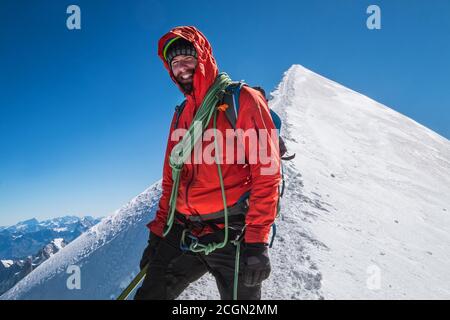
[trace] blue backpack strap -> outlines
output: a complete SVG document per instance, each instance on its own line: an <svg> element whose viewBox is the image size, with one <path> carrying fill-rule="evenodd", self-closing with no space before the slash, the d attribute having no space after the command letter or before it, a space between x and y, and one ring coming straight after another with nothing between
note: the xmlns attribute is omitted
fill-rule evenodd
<svg viewBox="0 0 450 320"><path fill-rule="evenodd" d="M278 131L279 132L280 132L282 123L281 119L277 113L271 109L270 110L270 114L271 116L275 126Z"/></svg>
<svg viewBox="0 0 450 320"><path fill-rule="evenodd" d="M179 119L184 108L186 104L187 100L185 100L179 105L178 105L175 107L176 117L174 125L174 129L177 129L178 125Z"/></svg>
<svg viewBox="0 0 450 320"><path fill-rule="evenodd" d="M248 199L250 195L250 191L245 192L242 196L241 194L241 196L238 200L237 203L243 202L244 201Z"/></svg>
<svg viewBox="0 0 450 320"><path fill-rule="evenodd" d="M243 82L234 82L225 90L226 92L224 96L223 102L229 106L224 113L234 129L236 129L236 125L239 109L239 99L241 88L246 84Z"/></svg>
<svg viewBox="0 0 450 320"><path fill-rule="evenodd" d="M243 82L232 83L226 90L224 97L223 102L227 104L228 108L226 109L225 114L234 129L236 129L236 124L240 106L239 103L240 92L243 86L247 84ZM269 108L272 119L277 130L280 131L282 122L281 119L277 113ZM272 248L277 232L277 227L274 222L271 227L272 229L272 237L270 241L269 247ZM249 198L251 192L246 192L239 198L238 203L244 201ZM278 199L277 208L277 217L280 209L279 207L280 203L279 204L280 199ZM284 177L283 179L283 192L284 190Z"/></svg>
<svg viewBox="0 0 450 320"><path fill-rule="evenodd" d="M235 129L240 106L239 101L240 93L243 86L246 85L244 82L235 82L226 89L226 93L224 97L224 103L228 104L229 106L226 111L226 115L232 126ZM282 120L276 112L269 108L270 114L276 128L280 132L282 124Z"/></svg>
<svg viewBox="0 0 450 320"><path fill-rule="evenodd" d="M269 248L272 248L273 246L274 240L277 232L277 228L275 223L273 223L272 226L272 236L270 241Z"/></svg>
<svg viewBox="0 0 450 320"><path fill-rule="evenodd" d="M239 110L240 104L239 106L239 102L240 92L242 88L245 84L244 82L239 82L237 86L235 87L234 88L233 93L234 107L236 118L237 118Z"/></svg>

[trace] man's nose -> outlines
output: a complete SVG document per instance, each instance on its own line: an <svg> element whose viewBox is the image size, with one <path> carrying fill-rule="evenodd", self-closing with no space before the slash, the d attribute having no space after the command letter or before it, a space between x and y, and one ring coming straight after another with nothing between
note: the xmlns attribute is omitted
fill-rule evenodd
<svg viewBox="0 0 450 320"><path fill-rule="evenodd" d="M186 71L187 68L188 70L188 62L182 61L179 63L180 71L182 72Z"/></svg>
<svg viewBox="0 0 450 320"><path fill-rule="evenodd" d="M179 70L181 73L186 71L187 67L188 66L184 63L180 63L179 66Z"/></svg>

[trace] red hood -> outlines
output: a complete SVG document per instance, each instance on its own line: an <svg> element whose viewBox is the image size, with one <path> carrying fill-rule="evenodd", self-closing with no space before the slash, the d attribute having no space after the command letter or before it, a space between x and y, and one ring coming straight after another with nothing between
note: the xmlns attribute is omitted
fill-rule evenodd
<svg viewBox="0 0 450 320"><path fill-rule="evenodd" d="M195 109L197 109L203 100L204 97L209 88L214 82L218 74L218 70L216 62L212 54L212 49L210 43L206 38L199 30L192 26L181 26L173 29L163 36L158 43L158 54L168 71L170 76L180 90L187 98L192 97L195 105ZM193 82L193 92L188 95L185 94L174 77L170 67L163 57L163 49L168 40L180 36L193 44L197 52L197 57L198 63L194 73Z"/></svg>

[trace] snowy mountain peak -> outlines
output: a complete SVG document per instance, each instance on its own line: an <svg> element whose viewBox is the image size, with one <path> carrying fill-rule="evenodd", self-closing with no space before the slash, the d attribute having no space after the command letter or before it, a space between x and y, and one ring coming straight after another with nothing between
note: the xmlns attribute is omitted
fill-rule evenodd
<svg viewBox="0 0 450 320"><path fill-rule="evenodd" d="M9 268L12 264L13 266L14 261L12 260L0 260L0 262L3 266L5 268Z"/></svg>
<svg viewBox="0 0 450 320"><path fill-rule="evenodd" d="M291 195L298 193L303 207L298 210L292 208L299 220L314 217L307 229L311 237L326 245L329 250L314 250L313 255L319 266L323 277L322 290L328 298L437 298L450 296L450 274L444 270L450 267L450 159L450 141L403 115L365 96L299 66L295 65L288 70L273 96L271 106L282 114L284 128L282 134L286 136L288 149L297 156L294 162L289 164L288 171L292 174L301 174L302 190L292 186ZM369 270L379 270L383 281L379 290L368 290L366 283ZM320 203L324 210L316 210Z"/></svg>
<svg viewBox="0 0 450 320"><path fill-rule="evenodd" d="M299 65L294 65L285 74L282 81L272 95L270 106L279 113L283 120L282 132L289 151L297 155L294 160L285 163L286 188L281 204L282 215L277 222L277 237L270 253L273 269L271 276L263 285L263 299L306 299L337 298L341 299L406 298L450 298L450 194L450 142L414 121L371 99L323 77ZM149 234L145 226L154 216L161 190L158 182L49 259L0 298L7 299L114 299L139 270L138 263ZM211 276L206 276L190 286L181 297L191 299L218 299L216 286ZM65 285L68 276L65 271L71 265L80 266L82 274L82 290L67 290Z"/></svg>
<svg viewBox="0 0 450 320"><path fill-rule="evenodd" d="M39 222L37 219L33 218L28 220L22 221L20 222L15 225L15 229L18 230L22 230L28 228L32 228L36 226Z"/></svg>
<svg viewBox="0 0 450 320"><path fill-rule="evenodd" d="M51 241L56 238L64 238L68 243L101 220L98 218L93 218L89 216L81 218L74 216L65 216L42 221L41 222L36 219L32 219L18 223L18 224L0 229L0 258L5 259L21 259L27 256L36 254L37 250Z"/></svg>

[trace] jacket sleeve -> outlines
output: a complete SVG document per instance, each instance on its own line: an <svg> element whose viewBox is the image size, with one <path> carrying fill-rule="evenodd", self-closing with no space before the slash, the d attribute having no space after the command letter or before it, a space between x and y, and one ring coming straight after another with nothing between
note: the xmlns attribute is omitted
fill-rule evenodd
<svg viewBox="0 0 450 320"><path fill-rule="evenodd" d="M161 237L163 237L163 233L167 218L169 209L169 204L172 187L173 183L172 176L172 170L169 164L169 160L172 149L176 143L171 141L171 136L174 129L175 118L176 118L174 113L171 123L164 160L163 170L162 185L162 193L157 210L155 219L146 226L152 231L152 232Z"/></svg>
<svg viewBox="0 0 450 320"><path fill-rule="evenodd" d="M280 165L280 159L278 141L278 134L272 119L269 108L266 101L258 91L244 86L241 91L239 115L236 127L245 131L251 129L255 129L257 137L257 143L244 143L245 155L250 168L251 178L251 185L249 201L249 209L246 218L246 222L245 243L269 243L269 237L270 229L276 217L278 202L279 184L281 180Z"/></svg>

